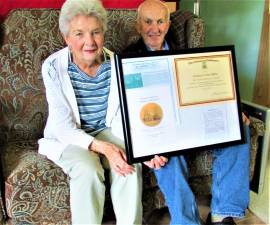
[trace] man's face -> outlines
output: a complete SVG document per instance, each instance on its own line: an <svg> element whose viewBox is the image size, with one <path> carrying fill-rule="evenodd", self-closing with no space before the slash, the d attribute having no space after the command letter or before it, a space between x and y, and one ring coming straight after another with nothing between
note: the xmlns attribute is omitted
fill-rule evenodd
<svg viewBox="0 0 270 225"><path fill-rule="evenodd" d="M141 8L139 18L137 22L137 29L138 31L141 35L143 39L145 44L153 50L162 50L162 48L165 37L170 25L170 21L168 19L167 11L162 4L152 4L150 5L145 5Z"/></svg>

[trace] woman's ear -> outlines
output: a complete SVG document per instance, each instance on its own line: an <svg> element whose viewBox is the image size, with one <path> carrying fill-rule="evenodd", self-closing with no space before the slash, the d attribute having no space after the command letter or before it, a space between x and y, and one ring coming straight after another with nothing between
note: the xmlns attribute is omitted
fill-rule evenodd
<svg viewBox="0 0 270 225"><path fill-rule="evenodd" d="M68 45L69 47L69 40L68 35L64 35L62 32L61 34L67 46Z"/></svg>

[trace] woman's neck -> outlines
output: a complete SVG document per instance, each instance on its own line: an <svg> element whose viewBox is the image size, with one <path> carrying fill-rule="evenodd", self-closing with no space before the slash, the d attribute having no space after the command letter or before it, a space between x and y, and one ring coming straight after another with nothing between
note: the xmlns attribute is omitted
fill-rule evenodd
<svg viewBox="0 0 270 225"><path fill-rule="evenodd" d="M86 62L82 61L76 60L76 58L72 57L72 59L73 63L77 65L81 70L89 76L91 77L95 77L99 67L102 63L103 59L103 57L100 57L100 58L96 60L91 63Z"/></svg>

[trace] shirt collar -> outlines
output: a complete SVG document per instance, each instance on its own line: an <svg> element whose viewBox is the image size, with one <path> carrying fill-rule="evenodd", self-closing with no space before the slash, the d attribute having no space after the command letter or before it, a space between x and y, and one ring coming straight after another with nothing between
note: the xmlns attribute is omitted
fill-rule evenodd
<svg viewBox="0 0 270 225"><path fill-rule="evenodd" d="M165 39L163 46L162 45L162 50L169 50L169 46L166 40ZM147 50L150 51L155 51L153 49L146 45Z"/></svg>

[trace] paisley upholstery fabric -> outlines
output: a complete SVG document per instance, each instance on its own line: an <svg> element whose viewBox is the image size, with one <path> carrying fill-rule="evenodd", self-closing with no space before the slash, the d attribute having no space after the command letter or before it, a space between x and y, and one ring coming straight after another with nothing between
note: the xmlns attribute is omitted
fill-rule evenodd
<svg viewBox="0 0 270 225"><path fill-rule="evenodd" d="M14 223L18 223L22 221L25 223L33 224L37 224L41 222L51 222L53 217L55 221L69 221L70 217L69 198L69 192L68 179L61 169L41 155L36 152L37 146L35 141L31 141L26 148L17 142L13 145L9 145L7 150L9 154L4 156L15 160L9 160L10 164L7 166L7 170L10 175L7 179L6 184L6 199L9 217L14 218ZM29 217L29 212L35 212L32 217Z"/></svg>
<svg viewBox="0 0 270 225"><path fill-rule="evenodd" d="M5 185L5 193L1 193L0 204L0 222L8 214L8 224L40 224L45 225L54 224L65 225L70 223L69 190L69 179L59 167L45 157L37 153L37 140L42 137L47 115L47 106L41 74L41 64L46 57L64 46L63 40L58 28L58 17L59 11L54 9L22 9L11 12L1 26L0 50L0 154L3 165L2 166L3 177L0 177L0 182ZM109 23L106 35L105 46L114 51L120 51L133 41L137 40L138 36L134 28L135 10L118 10L108 10ZM177 39L183 37L179 43L183 47L198 47L203 45L204 37L204 30L203 21L199 18L194 18L191 13L177 11L172 16L172 31ZM211 152L205 151L198 154L189 155L189 164L191 176L190 182L195 192L199 194L209 193L211 177ZM151 171L144 166L143 179L143 193L144 215L149 215L153 209L165 206L164 199L156 184L156 179ZM263 135L263 130L260 134L257 129L264 129L259 125L254 127L254 134L258 136ZM112 210L108 205L104 212L109 215ZM3 202L7 207L7 212L4 211Z"/></svg>
<svg viewBox="0 0 270 225"><path fill-rule="evenodd" d="M170 16L171 24L169 32L171 32L172 38L180 50L181 49L189 47L188 44L187 40L190 38L186 36L191 33L185 33L186 26L186 22L191 18L193 17L193 14L191 12L187 11L183 12L178 10L170 14ZM199 44L204 42L202 42L198 43L193 44L199 46L201 45ZM182 34L187 34L185 35Z"/></svg>

